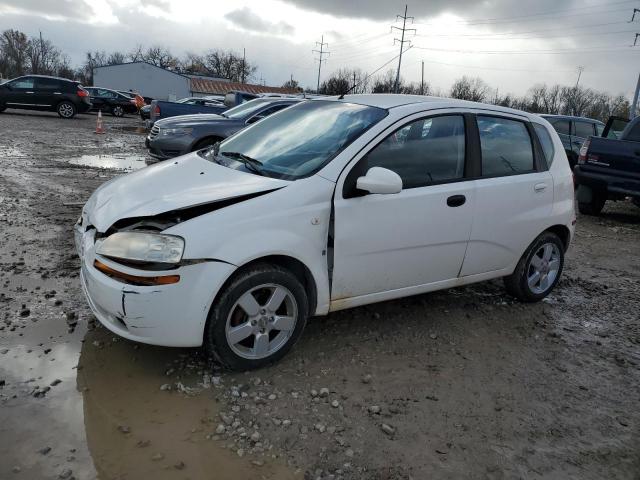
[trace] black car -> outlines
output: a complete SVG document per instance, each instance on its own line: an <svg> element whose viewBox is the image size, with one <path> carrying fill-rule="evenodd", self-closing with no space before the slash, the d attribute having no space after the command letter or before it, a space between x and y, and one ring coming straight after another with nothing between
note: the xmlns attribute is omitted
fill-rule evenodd
<svg viewBox="0 0 640 480"><path fill-rule="evenodd" d="M10 80L0 85L0 113L7 108L46 111L56 111L61 118L72 118L78 113L84 113L91 108L90 95L79 82L57 77L34 75L27 75Z"/></svg>
<svg viewBox="0 0 640 480"><path fill-rule="evenodd" d="M219 114L196 114L171 117L156 121L145 142L151 156L159 160L163 160L207 147L225 139L251 124L301 101L301 99L291 98L262 98L249 101Z"/></svg>
<svg viewBox="0 0 640 480"><path fill-rule="evenodd" d="M559 135L564 147L571 168L573 169L577 163L580 150L585 140L591 136L600 136L605 128L605 124L597 120L589 118L560 115L545 115L540 116L549 121Z"/></svg>
<svg viewBox="0 0 640 480"><path fill-rule="evenodd" d="M93 105L92 109L97 111L100 110L104 113L108 112L115 116L120 117L124 116L127 113L137 113L137 108L133 99L128 96L113 90L97 87L86 87L86 89L90 94L91 101Z"/></svg>

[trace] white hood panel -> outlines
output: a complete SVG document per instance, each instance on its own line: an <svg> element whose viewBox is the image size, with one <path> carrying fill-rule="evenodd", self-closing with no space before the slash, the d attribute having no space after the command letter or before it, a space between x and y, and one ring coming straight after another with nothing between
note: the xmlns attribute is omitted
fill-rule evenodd
<svg viewBox="0 0 640 480"><path fill-rule="evenodd" d="M119 219L157 215L174 210L233 198L279 188L288 185L288 181L274 179L240 171L221 166L204 159L195 153L159 163L125 175L108 182L97 189L86 204L85 209L89 222L101 232L104 232Z"/></svg>

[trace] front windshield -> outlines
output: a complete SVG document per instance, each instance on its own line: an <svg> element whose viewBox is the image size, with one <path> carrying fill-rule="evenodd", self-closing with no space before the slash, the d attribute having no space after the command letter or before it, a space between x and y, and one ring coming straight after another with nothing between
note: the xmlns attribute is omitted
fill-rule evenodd
<svg viewBox="0 0 640 480"><path fill-rule="evenodd" d="M270 116L224 141L217 151L213 149L201 153L207 158L233 168L241 169L272 177L293 180L311 175L321 168L368 129L386 116L388 112L380 108L334 101L314 100L295 105ZM247 157L258 162L248 168L246 161ZM244 164L230 158L238 158L239 154L245 159Z"/></svg>
<svg viewBox="0 0 640 480"><path fill-rule="evenodd" d="M228 118L237 119L243 118L250 115L261 108L265 106L265 103L269 103L271 101L260 99L255 99L232 108L225 111L224 116Z"/></svg>

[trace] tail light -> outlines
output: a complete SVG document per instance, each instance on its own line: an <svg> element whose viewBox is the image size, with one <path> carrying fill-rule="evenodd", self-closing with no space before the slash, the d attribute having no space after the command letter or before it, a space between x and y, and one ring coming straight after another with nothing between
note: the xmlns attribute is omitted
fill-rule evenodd
<svg viewBox="0 0 640 480"><path fill-rule="evenodd" d="M156 117L160 116L161 112L160 106L158 105L156 105L154 110L154 114Z"/></svg>
<svg viewBox="0 0 640 480"><path fill-rule="evenodd" d="M586 162L587 158L587 154L590 146L591 140L589 137L583 144L581 148L579 153L578 164L583 164Z"/></svg>
<svg viewBox="0 0 640 480"><path fill-rule="evenodd" d="M135 106L136 102L135 99L130 99L130 103L134 104Z"/></svg>
<svg viewBox="0 0 640 480"><path fill-rule="evenodd" d="M80 89L77 91L77 95L80 97L89 97L89 93L86 90Z"/></svg>

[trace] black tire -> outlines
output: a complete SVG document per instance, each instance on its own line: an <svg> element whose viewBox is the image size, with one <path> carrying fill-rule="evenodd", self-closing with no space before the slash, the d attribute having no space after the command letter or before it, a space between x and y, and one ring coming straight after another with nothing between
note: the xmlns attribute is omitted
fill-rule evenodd
<svg viewBox="0 0 640 480"><path fill-rule="evenodd" d="M4 105L0 105L0 113L4 111L6 108L6 106Z"/></svg>
<svg viewBox="0 0 640 480"><path fill-rule="evenodd" d="M593 190L591 202L578 202L578 209L581 214L588 215L596 216L600 214L605 204L606 200L606 195Z"/></svg>
<svg viewBox="0 0 640 480"><path fill-rule="evenodd" d="M73 118L76 114L77 110L75 106L72 102L65 100L61 102L56 106L56 111L60 117L65 119L69 119Z"/></svg>
<svg viewBox="0 0 640 480"><path fill-rule="evenodd" d="M300 337L304 329L309 313L309 304L307 294L300 280L290 271L276 265L260 264L238 273L230 280L220 293L210 311L205 329L205 346L209 351L222 365L231 370L242 371L260 368L278 361L290 350ZM232 346L227 337L227 323L235 319L234 315L239 311L242 317L235 326L248 325L251 319L237 303L245 294L252 294L252 290L265 285L284 287L292 296L288 298L295 299L295 324L287 338L282 340L277 350L263 358L247 358L237 352L237 348L256 349L258 335L250 334L241 342L248 342L245 347L239 342ZM277 328L268 333L271 342L272 331L274 343L280 332ZM263 309L257 316L268 315ZM281 304L287 308L284 300ZM266 316L261 319L266 322ZM261 328L259 323L255 328Z"/></svg>
<svg viewBox="0 0 640 480"><path fill-rule="evenodd" d="M125 114L124 108L123 107L119 105L114 105L116 106L112 106L111 110L111 114L116 117L123 117Z"/></svg>
<svg viewBox="0 0 640 480"><path fill-rule="evenodd" d="M565 247L561 239L554 233L548 231L543 233L530 245L521 258L516 267L513 274L504 278L505 288L509 294L524 302L531 303L539 301L546 297L555 287L561 276L564 264L564 251ZM535 267L531 264L534 255L538 255L545 245L555 245L559 258L559 265L557 273L549 285L542 292L533 290L529 283L530 274Z"/></svg>
<svg viewBox="0 0 640 480"><path fill-rule="evenodd" d="M192 149L192 152L194 152L205 148L213 145L218 142L222 141L222 139L221 138L213 137L210 137L202 139L196 143Z"/></svg>

